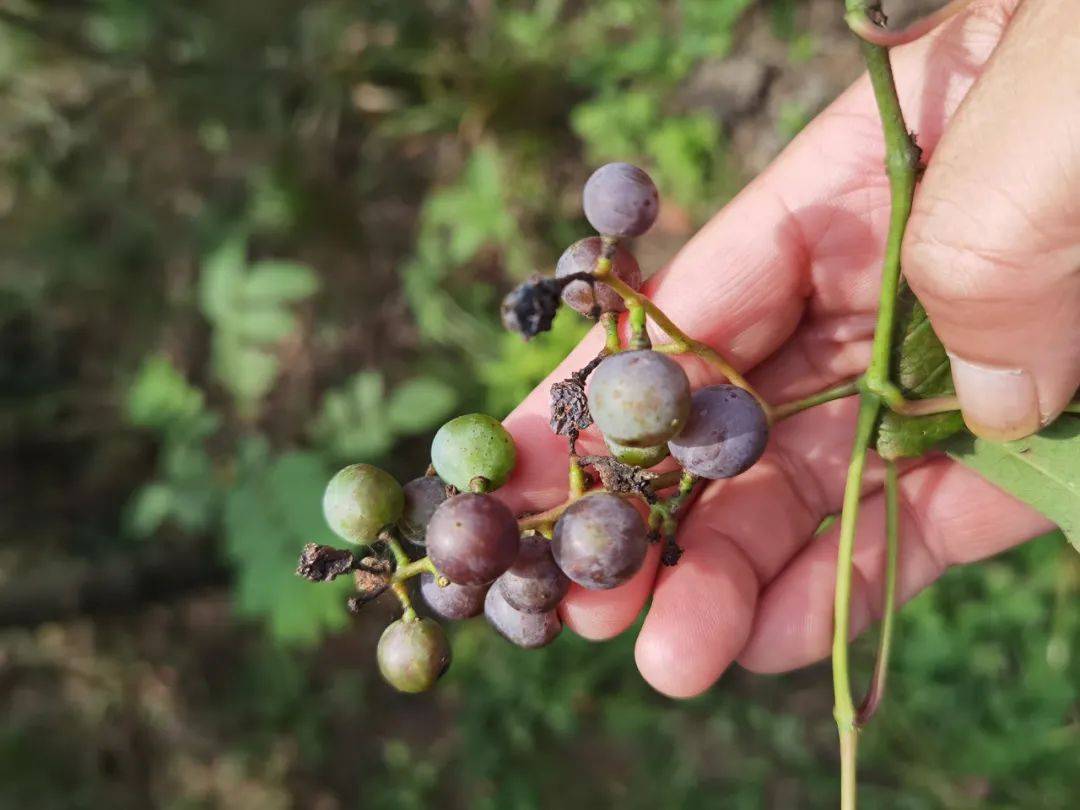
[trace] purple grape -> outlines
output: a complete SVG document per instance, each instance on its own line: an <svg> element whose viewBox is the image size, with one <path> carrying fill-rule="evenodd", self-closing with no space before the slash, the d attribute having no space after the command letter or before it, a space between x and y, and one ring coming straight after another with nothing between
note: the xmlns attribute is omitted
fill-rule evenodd
<svg viewBox="0 0 1080 810"><path fill-rule="evenodd" d="M447 620L462 620L478 615L483 611L484 600L489 586L483 585L475 586L450 583L442 588L431 574L425 573L420 575L420 592L429 608L440 617Z"/></svg>
<svg viewBox="0 0 1080 810"><path fill-rule="evenodd" d="M589 385L588 399L591 415L603 434L620 444L632 447L651 447L666 442L682 429L689 414L691 398L689 379L677 362L652 350L624 351L605 359L592 374Z"/></svg>
<svg viewBox="0 0 1080 810"><path fill-rule="evenodd" d="M518 556L514 564L498 578L492 587L500 589L502 597L516 610L526 613L543 613L555 609L569 588L570 581L556 564L552 556L549 541L541 537L529 536L522 538Z"/></svg>
<svg viewBox="0 0 1080 810"><path fill-rule="evenodd" d="M512 643L522 648L531 649L542 647L552 642L561 632L562 625L556 611L552 610L542 613L528 613L517 610L508 603L499 588L493 587L487 593L484 606L485 617L489 623L499 634Z"/></svg>
<svg viewBox="0 0 1080 810"><path fill-rule="evenodd" d="M708 479L720 479L736 476L752 466L761 456L766 446L768 437L768 423L765 413L755 398L743 389L730 385L715 385L698 390L693 394L691 412L686 426L678 436L669 441L669 447L672 455L686 471Z"/></svg>
<svg viewBox="0 0 1080 810"><path fill-rule="evenodd" d="M352 543L364 543L373 540L382 529L395 523L401 515L404 503L402 487L395 479L383 470L368 464L353 464L337 472L327 485L323 500L324 516L329 526L338 536Z"/></svg>
<svg viewBox="0 0 1080 810"><path fill-rule="evenodd" d="M596 590L613 588L626 582L639 570L645 559L647 547L647 530L644 522L635 508L618 496L606 492L584 497L571 505L556 523L551 548L555 561L571 580L585 588Z"/></svg>
<svg viewBox="0 0 1080 810"><path fill-rule="evenodd" d="M492 496L470 493L461 493L446 500L437 508L428 525L427 534L427 552L436 568L451 581L460 585L483 585L493 581L513 564L517 556L519 545L518 524L512 512L503 503Z"/></svg>
<svg viewBox="0 0 1080 810"><path fill-rule="evenodd" d="M617 162L604 165L595 171L586 182L583 192L583 207L586 218L600 234L619 237L636 237L646 232L656 220L659 209L659 198L657 188L647 173L628 163Z"/></svg>
<svg viewBox="0 0 1080 810"><path fill-rule="evenodd" d="M563 290L562 297L564 302L583 315L592 315L594 303L599 303L600 312L622 312L625 308L622 297L607 285L602 283L595 284L595 299L592 287L587 281L573 281ZM600 237L589 237L576 242L566 249L557 262L555 273L556 278L593 270L602 250L602 241ZM617 278L636 290L642 285L642 274L639 266L633 255L620 245L616 247L612 263L612 271Z"/></svg>
<svg viewBox="0 0 1080 810"><path fill-rule="evenodd" d="M379 669L385 680L398 691L409 693L423 692L432 687L448 668L451 660L451 651L444 632L440 625L432 619L423 618L408 620L402 618L390 624L384 631L378 643L376 656Z"/></svg>
<svg viewBox="0 0 1080 810"><path fill-rule="evenodd" d="M405 539L417 545L424 545L427 526L435 510L447 497L445 483L437 476L425 476L411 480L403 486L404 500L404 511L398 522L398 528Z"/></svg>

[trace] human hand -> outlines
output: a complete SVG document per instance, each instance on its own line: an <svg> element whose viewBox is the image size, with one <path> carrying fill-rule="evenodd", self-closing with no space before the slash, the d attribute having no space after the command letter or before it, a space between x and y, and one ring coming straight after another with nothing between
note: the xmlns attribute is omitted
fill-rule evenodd
<svg viewBox="0 0 1080 810"><path fill-rule="evenodd" d="M881 130L869 85L864 78L814 121L776 162L694 237L667 268L650 281L645 292L689 334L722 349L772 403L793 400L855 376L866 367L873 328L881 258L889 211ZM753 671L774 672L805 665L826 655L831 642L837 532L809 543L822 518L839 510L853 431L855 404L847 399L816 408L776 424L762 461L738 478L709 484L683 521L680 542L686 552L677 566L657 571L658 548L631 582L610 592L573 588L559 610L567 626L587 638L606 639L627 629L652 593L652 602L636 646L637 666L655 688L674 697L703 692L735 660ZM934 580L951 564L978 560L1051 528L1047 520L950 460L931 456L905 469L901 479L904 532L897 597L905 601ZM892 54L901 100L932 168L936 149L962 156L964 143L941 135L952 118L958 128L969 112L955 110L981 72L989 84L995 68L984 69L1016 2L978 3L925 38ZM563 500L566 490L566 445L547 429L548 387L591 359L604 342L596 330L506 421L520 448L521 467L499 495L518 511L543 509ZM875 618L882 600L884 544L881 466L871 463L865 476L852 598L852 631L859 632ZM949 275L955 286L934 281L935 220L918 213L907 245L908 259L921 269L915 284L935 319L970 276ZM978 362L1030 360L1035 356L980 351L975 329L946 314L942 338L953 352ZM922 210L947 209L948 172L931 168L919 201ZM1076 272L1048 286L1072 303L1072 346L1077 335ZM1051 415L1067 382L1044 387L1042 367L1027 366ZM695 387L718 381L709 367L691 357L682 361ZM1008 254L1039 258L1047 237L1066 232L1059 225L1030 234L1034 246ZM988 425L972 395L961 391L969 420ZM583 436L582 452L601 451L598 436ZM1008 323L1011 307L994 306L995 323ZM1031 310L1020 306L1013 330L1032 318ZM977 247L976 229L953 249ZM997 194L1002 219L1014 204ZM1055 323L1070 325L1067 302ZM1029 5L1053 6L1056 0L1028 0ZM1060 261L1067 265L1069 250L1062 246Z"/></svg>

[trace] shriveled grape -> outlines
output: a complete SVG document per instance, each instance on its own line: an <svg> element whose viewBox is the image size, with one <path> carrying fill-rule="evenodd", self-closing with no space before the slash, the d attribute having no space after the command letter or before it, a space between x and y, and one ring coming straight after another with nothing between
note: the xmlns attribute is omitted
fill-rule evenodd
<svg viewBox="0 0 1080 810"><path fill-rule="evenodd" d="M554 609L565 595L571 582L553 560L549 541L541 537L528 536L522 538L519 553L513 565L497 579L492 587L500 589L503 598L515 609L527 613L543 613Z"/></svg>
<svg viewBox="0 0 1080 810"><path fill-rule="evenodd" d="M563 301L581 314L592 315L594 304L599 304L599 312L622 312L625 308L622 297L607 285L602 283L591 285L586 281L578 280L567 285L562 292ZM578 241L567 248L557 262L555 274L557 278L593 270L602 251L602 241L600 237L589 237ZM634 256L622 246L617 246L612 261L612 271L617 278L636 290L642 284L642 273Z"/></svg>
<svg viewBox="0 0 1080 810"><path fill-rule="evenodd" d="M401 516L404 504L404 495L401 487L395 479L383 470L368 464L354 464L340 470L329 482L324 494L323 505L325 519L332 530L344 540L355 543L363 543L374 539L380 530L395 523Z"/></svg>
<svg viewBox="0 0 1080 810"><path fill-rule="evenodd" d="M584 497L571 505L556 523L551 548L555 561L571 580L588 589L599 590L617 587L631 578L640 568L646 556L647 542L645 523L634 507L618 496L606 492Z"/></svg>
<svg viewBox="0 0 1080 810"><path fill-rule="evenodd" d="M452 582L441 588L433 575L425 573L420 575L420 592L425 602L434 613L447 620L462 620L478 615L483 609L484 599L489 586L485 585L460 585Z"/></svg>
<svg viewBox="0 0 1080 810"><path fill-rule="evenodd" d="M666 442L683 428L690 409L690 383L683 369L671 358L651 350L624 351L605 359L593 373L589 384L588 399L590 411L596 424L605 435L620 444L632 447L651 447Z"/></svg>
<svg viewBox="0 0 1080 810"><path fill-rule="evenodd" d="M437 508L428 525L427 536L427 552L436 568L453 582L462 585L483 585L493 581L514 563L519 549L519 533L517 521L508 507L492 496L469 493L461 493L445 501Z"/></svg>
<svg viewBox="0 0 1080 810"><path fill-rule="evenodd" d="M622 162L603 165L594 172L586 182L583 192L583 207L586 218L600 234L621 237L634 237L645 233L655 221L659 211L659 197L657 189L649 175L638 167Z"/></svg>
<svg viewBox="0 0 1080 810"><path fill-rule="evenodd" d="M430 689L448 668L451 660L451 650L442 627L435 620L424 618L409 620L402 618L390 624L384 631L378 643L376 656L379 669L385 680L398 691L409 693L417 693Z"/></svg>
<svg viewBox="0 0 1080 810"><path fill-rule="evenodd" d="M478 477L486 479L492 489L499 487L508 479L516 463L516 449L512 438L499 421L488 415L475 413L457 417L444 424L435 435L431 449L431 461L438 475L446 482L463 491L468 490L473 479Z"/></svg>
<svg viewBox="0 0 1080 810"><path fill-rule="evenodd" d="M517 610L507 602L499 587L492 587L487 594L484 606L485 617L489 623L499 634L512 643L522 648L531 649L542 647L552 642L560 634L562 625L555 610L539 613L528 613Z"/></svg>
<svg viewBox="0 0 1080 810"><path fill-rule="evenodd" d="M668 442L671 453L684 469L696 475L711 479L729 478L739 474L753 465L763 454L768 438L768 423L765 413L755 398L743 389L730 385L714 385L697 391L693 394L691 412L686 426L678 436Z"/></svg>
<svg viewBox="0 0 1080 810"><path fill-rule="evenodd" d="M667 444L663 443L649 447L630 447L619 443L605 435L605 443L613 458L625 464L643 468L653 467L669 456L669 450Z"/></svg>
<svg viewBox="0 0 1080 810"><path fill-rule="evenodd" d="M424 545L427 525L436 508L446 499L446 484L437 476L423 476L407 482L403 487L404 507L402 515L398 522L398 528L405 539L417 545Z"/></svg>

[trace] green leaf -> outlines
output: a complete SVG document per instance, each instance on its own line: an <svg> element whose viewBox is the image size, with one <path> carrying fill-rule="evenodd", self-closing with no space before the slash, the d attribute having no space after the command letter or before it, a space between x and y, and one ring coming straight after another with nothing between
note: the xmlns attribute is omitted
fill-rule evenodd
<svg viewBox="0 0 1080 810"><path fill-rule="evenodd" d="M246 303L276 303L300 301L314 294L319 289L319 278L311 268L299 263L280 260L262 260L251 265L244 284L243 295Z"/></svg>
<svg viewBox="0 0 1080 810"><path fill-rule="evenodd" d="M244 280L244 269L246 261L246 242L243 237L234 236L225 240L212 252L204 258L199 283L199 302L201 311L209 321L215 322L227 316L234 306L235 302L241 291Z"/></svg>
<svg viewBox="0 0 1080 810"><path fill-rule="evenodd" d="M238 408L244 411L251 411L257 402L270 390L279 370L279 362L276 357L244 342L236 336L224 333L215 335L214 356L214 366L217 378L224 384L237 400Z"/></svg>
<svg viewBox="0 0 1080 810"><path fill-rule="evenodd" d="M949 361L943 346L934 332L924 309L906 283L900 289L896 317L898 339L894 351L892 376L908 399L920 399L951 394L953 390ZM920 456L945 439L962 430L964 426L959 411L919 417L907 417L886 411L879 422L876 449L883 458L890 459Z"/></svg>
<svg viewBox="0 0 1080 810"><path fill-rule="evenodd" d="M956 436L946 442L945 447L951 457L980 473L984 477L1033 507L1055 522L1074 546L1080 551L1080 417L1065 415L1036 435L1008 443L991 442L968 435Z"/></svg>
<svg viewBox="0 0 1080 810"><path fill-rule="evenodd" d="M364 371L356 374L339 389L327 392L312 431L317 442L338 459L375 461L393 447L394 434L388 418L384 381L380 372Z"/></svg>
<svg viewBox="0 0 1080 810"><path fill-rule="evenodd" d="M342 628L348 620L343 598L350 585L347 576L333 583L309 583L294 575L298 554L306 542L333 542L322 516L321 507L322 493L329 475L318 456L308 453L292 453L277 458L270 465L243 479L227 498L225 510L225 550L237 573L235 596L238 610L243 615L264 620L276 639L285 642L307 644L316 642L325 632Z"/></svg>
<svg viewBox="0 0 1080 810"><path fill-rule="evenodd" d="M154 482L141 488L134 497L125 516L125 526L130 533L138 537L147 537L153 534L168 518L174 510L174 492L166 483Z"/></svg>
<svg viewBox="0 0 1080 810"><path fill-rule="evenodd" d="M241 310L233 317L232 326L239 338L254 343L275 343L289 336L297 328L298 322L295 316L287 310L274 306Z"/></svg>
<svg viewBox="0 0 1080 810"><path fill-rule="evenodd" d="M392 392L387 405L389 422L394 431L401 434L411 434L420 433L433 427L442 422L450 413L457 402L457 394L454 388L441 380L433 377L416 377L401 384Z"/></svg>
<svg viewBox="0 0 1080 810"><path fill-rule="evenodd" d="M134 425L162 430L190 423L203 412L204 404L203 392L189 383L166 356L154 356L146 359L128 390L126 406L128 418Z"/></svg>

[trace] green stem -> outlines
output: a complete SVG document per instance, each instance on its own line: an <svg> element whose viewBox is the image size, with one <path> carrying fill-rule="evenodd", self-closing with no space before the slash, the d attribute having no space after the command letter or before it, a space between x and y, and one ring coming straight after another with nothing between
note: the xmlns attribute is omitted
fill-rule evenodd
<svg viewBox="0 0 1080 810"><path fill-rule="evenodd" d="M629 312L630 336L629 347L633 350L649 349L652 345L646 330L646 314L644 306L635 301L627 301L627 307Z"/></svg>
<svg viewBox="0 0 1080 810"><path fill-rule="evenodd" d="M522 531L529 530L538 530L542 532L559 518L567 508L579 498L571 494L564 502L546 511L522 517L518 519L519 527ZM680 469L661 474L651 482L652 489L657 492L682 483L683 473Z"/></svg>
<svg viewBox="0 0 1080 810"><path fill-rule="evenodd" d="M392 581L403 581L424 573L428 573L437 578L440 576L438 572L430 558L426 556L408 563L395 569L395 571L392 576Z"/></svg>
<svg viewBox="0 0 1080 810"><path fill-rule="evenodd" d="M840 738L841 760L841 810L855 810L857 786L856 768L858 727L851 689L848 656L852 562L862 479L867 451L882 404L901 407L905 401L899 389L889 379L897 297L901 272L900 261L901 244L911 208L921 153L907 129L900 105L887 49L860 40L884 133L886 172L890 182L891 211L882 269L882 284L870 364L863 380L854 446L845 487L837 565L833 648L834 712ZM879 5L871 0L846 0L846 18L849 22L869 17L871 11L880 12Z"/></svg>
<svg viewBox="0 0 1080 810"><path fill-rule="evenodd" d="M808 409L828 402L858 394L859 390L858 380L845 383L809 396L801 399L778 405L773 408L773 422L787 418Z"/></svg>
<svg viewBox="0 0 1080 810"><path fill-rule="evenodd" d="M850 633L850 603L852 580L852 561L861 493L861 485L867 452L881 406L880 402L875 396L864 392L861 396L854 443L846 480L842 507L835 590L832 660L834 689L834 713L840 737L841 761L842 810L854 810L855 806L857 726L855 721L856 713L852 695L848 657L848 645Z"/></svg>
<svg viewBox="0 0 1080 810"><path fill-rule="evenodd" d="M601 258L594 271L594 275L622 296L632 314L634 307L640 306L665 334L671 338L671 342L654 346L655 351L672 354L690 353L698 356L719 370L732 384L745 390L757 399L771 420L772 408L737 370L723 356L710 346L692 338L684 332L656 305L610 272L610 261L605 266Z"/></svg>
<svg viewBox="0 0 1080 810"><path fill-rule="evenodd" d="M610 354L618 353L621 349L621 343L618 331L618 318L617 313L611 312L601 313L600 320L605 332L605 351Z"/></svg>
<svg viewBox="0 0 1080 810"><path fill-rule="evenodd" d="M406 577L397 576L410 566L410 561L401 544L393 531L387 530L382 532L379 536L388 546L395 560L395 572L391 581L391 588L401 604L403 611L403 621L415 621L418 617L413 607L406 583Z"/></svg>
<svg viewBox="0 0 1080 810"><path fill-rule="evenodd" d="M666 536L673 537L677 529L678 513L691 494L695 485L701 478L689 472L683 471L679 480L678 490L668 498L650 505L650 512L648 522L650 529L662 531Z"/></svg>
<svg viewBox="0 0 1080 810"><path fill-rule="evenodd" d="M875 713L885 693L887 674L895 621L896 588L900 539L899 516L899 486L897 465L892 461L886 461L884 486L886 513L886 548L885 589L882 613L882 622L875 665L869 689L857 713L856 724L860 728L866 725Z"/></svg>
<svg viewBox="0 0 1080 810"><path fill-rule="evenodd" d="M576 455L571 455L569 463L569 492L570 498L575 499L579 498L585 493L587 482L585 474Z"/></svg>

